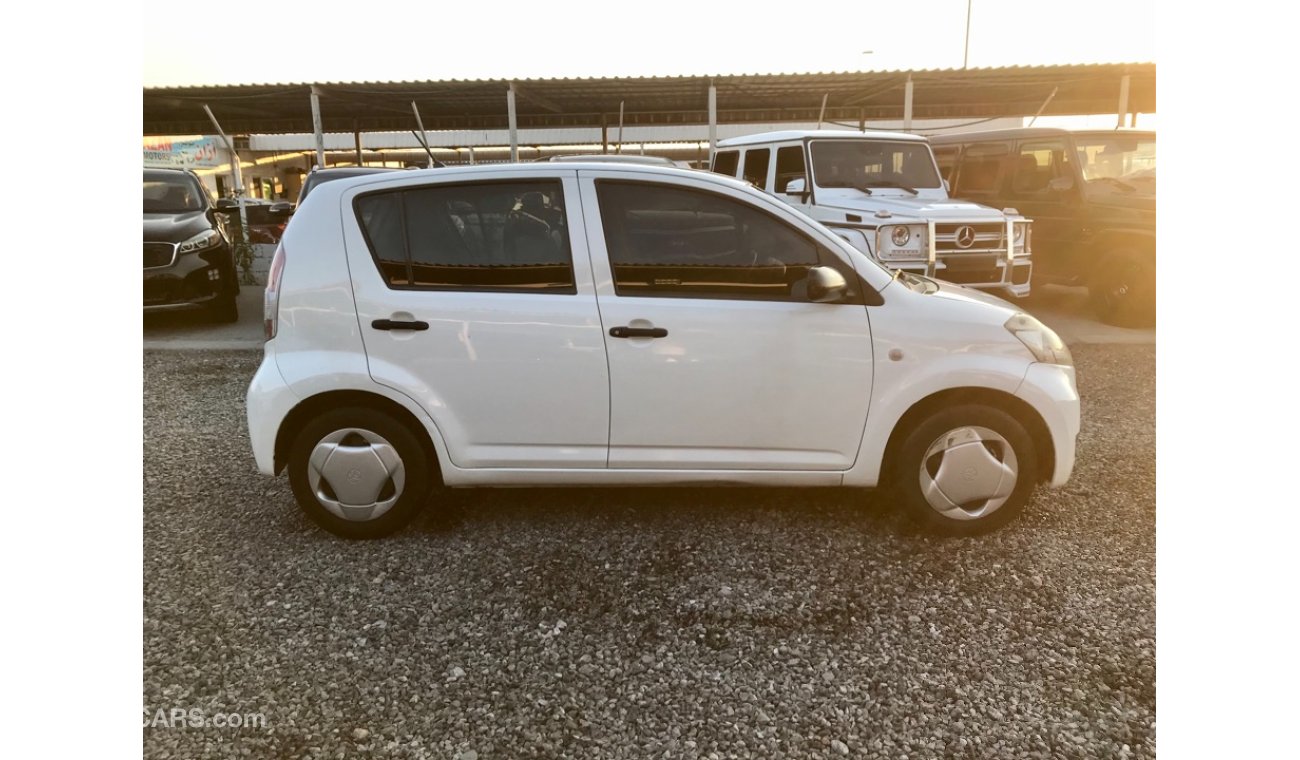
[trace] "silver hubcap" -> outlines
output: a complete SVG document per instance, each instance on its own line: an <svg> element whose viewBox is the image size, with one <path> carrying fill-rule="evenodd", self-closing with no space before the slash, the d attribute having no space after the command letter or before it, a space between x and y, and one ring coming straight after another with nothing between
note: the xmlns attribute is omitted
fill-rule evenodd
<svg viewBox="0 0 1300 760"><path fill-rule="evenodd" d="M329 512L345 520L356 521L373 520L385 513L396 503L403 491L405 476L403 463L395 448L384 438L373 432L358 428L346 428L327 435L316 444L309 459L308 470L309 483L317 500Z"/></svg>
<svg viewBox="0 0 1300 760"><path fill-rule="evenodd" d="M984 427L970 426L956 429L942 435L931 444L922 460L919 475L922 492L930 506L947 517L960 520L969 520L987 516L1005 504L1015 488L1018 478L1017 460L1012 446L998 433Z"/></svg>

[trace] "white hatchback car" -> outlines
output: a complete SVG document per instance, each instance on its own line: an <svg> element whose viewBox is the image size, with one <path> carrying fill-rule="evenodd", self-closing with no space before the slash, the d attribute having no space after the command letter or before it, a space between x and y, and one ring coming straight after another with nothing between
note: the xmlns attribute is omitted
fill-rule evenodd
<svg viewBox="0 0 1300 760"><path fill-rule="evenodd" d="M266 294L266 355L248 390L247 409L252 446L261 473L287 472L298 503L323 528L347 537L377 537L402 528L441 487L502 486L724 484L874 487L890 484L911 516L942 533L972 535L1002 524L1019 512L1038 483L1064 484L1073 467L1080 406L1070 354L1055 333L1002 299L883 268L819 223L745 183L706 172L596 162L495 165L373 175L323 184L296 212L274 257Z"/></svg>

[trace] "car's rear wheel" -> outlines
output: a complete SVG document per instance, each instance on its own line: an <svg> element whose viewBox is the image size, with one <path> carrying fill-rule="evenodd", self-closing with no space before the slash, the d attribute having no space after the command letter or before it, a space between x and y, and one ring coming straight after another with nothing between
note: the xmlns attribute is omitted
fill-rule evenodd
<svg viewBox="0 0 1300 760"><path fill-rule="evenodd" d="M1032 439L1021 423L1003 410L983 405L964 405L938 410L919 423L904 440L894 461L893 483L911 518L927 529L946 535L976 535L1004 525L1022 511L1036 486L1038 471L1037 456Z"/></svg>
<svg viewBox="0 0 1300 760"><path fill-rule="evenodd" d="M303 427L291 446L288 465L291 486L298 504L311 519L330 532L346 538L376 538L392 534L409 523L427 500L431 482L431 456L408 426L379 410L358 407L329 410Z"/></svg>

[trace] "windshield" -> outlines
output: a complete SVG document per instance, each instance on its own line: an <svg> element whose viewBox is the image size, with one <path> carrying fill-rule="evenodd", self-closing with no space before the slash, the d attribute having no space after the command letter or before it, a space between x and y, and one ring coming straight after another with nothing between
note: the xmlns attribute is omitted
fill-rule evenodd
<svg viewBox="0 0 1300 760"><path fill-rule="evenodd" d="M143 213L179 213L203 210L202 193L193 180L187 175L178 173L174 175L145 175L143 182Z"/></svg>
<svg viewBox="0 0 1300 760"><path fill-rule="evenodd" d="M939 188L940 184L928 144L923 142L862 140L849 139L845 140L816 140L810 143L815 184L823 188L840 187L872 188L881 187L912 188Z"/></svg>
<svg viewBox="0 0 1300 760"><path fill-rule="evenodd" d="M1088 189L1130 194L1155 195L1156 152L1154 136L1100 135L1096 136L1079 135L1075 139L1078 158Z"/></svg>

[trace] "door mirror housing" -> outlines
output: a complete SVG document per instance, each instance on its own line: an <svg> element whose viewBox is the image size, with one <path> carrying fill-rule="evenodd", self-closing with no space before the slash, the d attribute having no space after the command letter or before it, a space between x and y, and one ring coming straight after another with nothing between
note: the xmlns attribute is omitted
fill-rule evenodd
<svg viewBox="0 0 1300 760"><path fill-rule="evenodd" d="M275 218L286 218L290 216L294 213L294 208L293 204L287 201L278 201L272 204L268 210L268 216Z"/></svg>
<svg viewBox="0 0 1300 760"><path fill-rule="evenodd" d="M1075 185L1073 178L1069 176L1054 177L1049 181L1047 186L1050 191L1058 193L1062 193L1072 190Z"/></svg>
<svg viewBox="0 0 1300 760"><path fill-rule="evenodd" d="M949 181L946 179L942 180L944 190L946 194L951 194L951 189Z"/></svg>
<svg viewBox="0 0 1300 760"><path fill-rule="evenodd" d="M796 178L790 180L785 187L784 194L788 196L797 196L801 202L806 202L810 194L807 188L806 178Z"/></svg>
<svg viewBox="0 0 1300 760"><path fill-rule="evenodd" d="M809 300L818 303L829 303L836 302L844 298L848 290L848 284L843 275L834 268L823 266L813 266L808 271L806 282L806 292Z"/></svg>

